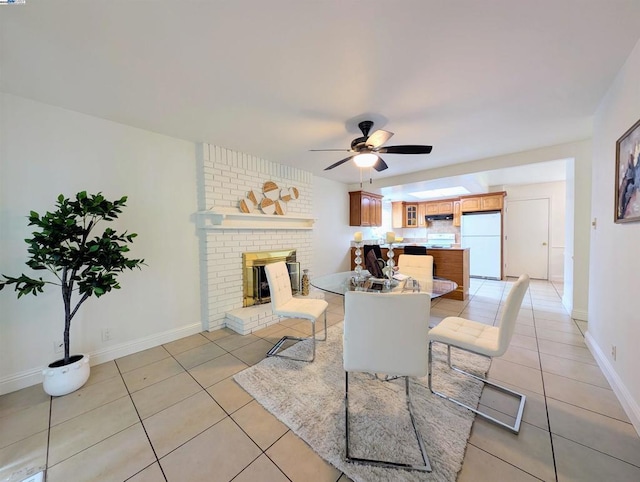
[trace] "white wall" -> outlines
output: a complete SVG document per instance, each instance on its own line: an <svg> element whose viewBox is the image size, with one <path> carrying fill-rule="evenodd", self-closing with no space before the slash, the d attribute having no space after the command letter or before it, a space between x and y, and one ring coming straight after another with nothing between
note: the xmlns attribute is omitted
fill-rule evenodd
<svg viewBox="0 0 640 482"><path fill-rule="evenodd" d="M567 245L566 251L572 248L572 252L567 252L573 262L573 271L565 270L565 280L563 302L570 312L573 318L589 321L588 307L591 291L589 285L589 272L591 259L590 254L590 235L592 173L592 145L591 141L576 143L572 158L574 163L573 178L567 178L567 192L575 195L567 201L567 208L573 202L573 211L574 219L572 235L573 244ZM570 286L573 286L572 299L568 299Z"/></svg>
<svg viewBox="0 0 640 482"><path fill-rule="evenodd" d="M637 346L640 341L640 312L637 298L640 285L640 222L621 224L614 224L615 147L617 139L640 118L640 41L635 47L629 58L597 110L594 127L593 162L592 217L597 219L596 227L591 230L591 256L588 343L631 418L636 430L640 432L640 351ZM611 346L617 346L617 359L612 358Z"/></svg>
<svg viewBox="0 0 640 482"><path fill-rule="evenodd" d="M2 93L0 102L0 272L12 275L30 272L26 265L27 247L23 240L31 235L26 217L31 209L41 213L53 209L58 193L72 196L79 191L102 192L108 199L129 195L128 204L114 228L138 233L130 256L145 258L147 265L140 271L125 272L119 279L122 288L99 299L89 298L72 321L71 351L93 354L92 363L101 362L193 333L201 330L198 260L198 242L193 216L197 209L196 157L194 144ZM61 356L54 354L53 342L62 339L63 323L62 301L57 288L35 297L29 296L18 299L10 286L0 293L0 394L41 382L40 369ZM110 329L112 341L102 343L101 332L105 328Z"/></svg>
<svg viewBox="0 0 640 482"><path fill-rule="evenodd" d="M356 231L370 234L371 228L349 227L349 197L348 190L345 184L314 176L313 181L313 216L316 220L314 226L312 243L313 247L312 272L315 277L336 272L350 270L350 260L349 253L352 239ZM369 238L369 234L364 234L365 239Z"/></svg>
<svg viewBox="0 0 640 482"><path fill-rule="evenodd" d="M574 281L575 268L574 263L575 233L576 229L575 217L576 205L575 178L575 159L566 160L565 169L566 174L565 185L566 194L565 231L565 241L563 279L564 285L562 299L563 304L570 311L573 305ZM579 314L574 307L571 317L586 321L587 319L587 303L579 305L584 308L584 312ZM584 283L588 283L588 277L584 277ZM582 296L586 297L588 292L585 292ZM589 180L591 170L589 168ZM584 287L588 290L588 285ZM586 228L581 227L582 231Z"/></svg>
<svg viewBox="0 0 640 482"><path fill-rule="evenodd" d="M510 202L537 199L549 199L549 280L558 282L562 282L564 278L565 227L566 195L565 182L544 183L521 185L512 185L503 187L507 194L505 201L505 223L508 218L508 207ZM505 243L505 251L509 248L508 239Z"/></svg>

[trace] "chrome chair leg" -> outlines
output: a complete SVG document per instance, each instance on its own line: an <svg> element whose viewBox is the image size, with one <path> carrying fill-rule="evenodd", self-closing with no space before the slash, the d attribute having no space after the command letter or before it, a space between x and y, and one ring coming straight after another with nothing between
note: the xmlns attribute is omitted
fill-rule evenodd
<svg viewBox="0 0 640 482"><path fill-rule="evenodd" d="M447 361L450 368L458 372L468 376L494 388L502 392L519 399L519 404L514 424L510 425L501 421L462 402L447 395L433 389L432 382L432 371L433 367L432 352L432 346L434 342L430 340L428 348L428 386L431 392L436 395L452 402L471 411L485 419L506 429L518 435L520 429L526 398L524 394L517 392L488 380L465 371L455 366L451 362L451 345L447 345ZM462 350L462 348L456 347Z"/></svg>
<svg viewBox="0 0 640 482"><path fill-rule="evenodd" d="M405 376L405 390L407 407L416 438L420 449L423 465L411 464L374 459L370 459L354 457L350 456L349 435L350 428L349 419L348 397L349 379L348 372L345 372L345 397L344 401L345 405L345 460L348 462L364 464L390 468L412 470L424 472L431 472L432 470L423 440L417 429L413 412L413 406L411 400L409 386L409 378Z"/></svg>
<svg viewBox="0 0 640 482"><path fill-rule="evenodd" d="M266 357L278 357L296 361L313 362L315 358L316 350L316 341L326 341L327 337L327 316L325 310L324 315L324 334L323 338L316 338L315 321L311 321L312 329L312 337L304 337L284 336L267 352ZM285 342L289 340L302 341L308 340L312 338L312 355L310 359L303 359L280 354L278 353Z"/></svg>
<svg viewBox="0 0 640 482"><path fill-rule="evenodd" d="M325 309L324 316L324 334L322 338L317 338L318 341L326 341L327 337L327 313Z"/></svg>

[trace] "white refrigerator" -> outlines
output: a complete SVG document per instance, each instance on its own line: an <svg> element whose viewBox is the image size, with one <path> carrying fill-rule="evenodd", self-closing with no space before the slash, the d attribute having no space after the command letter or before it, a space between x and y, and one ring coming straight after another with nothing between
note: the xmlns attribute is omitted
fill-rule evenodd
<svg viewBox="0 0 640 482"><path fill-rule="evenodd" d="M497 212L488 213L471 213L463 214L461 218L461 244L463 248L470 248L470 276L485 278L501 279L501 213Z"/></svg>

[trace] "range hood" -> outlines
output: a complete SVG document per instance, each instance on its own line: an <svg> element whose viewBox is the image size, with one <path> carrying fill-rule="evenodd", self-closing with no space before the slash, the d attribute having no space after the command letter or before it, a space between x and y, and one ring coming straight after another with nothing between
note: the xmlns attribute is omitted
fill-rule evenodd
<svg viewBox="0 0 640 482"><path fill-rule="evenodd" d="M426 222L429 222L439 220L452 220L453 218L453 214L440 214L438 215L426 215L425 218Z"/></svg>

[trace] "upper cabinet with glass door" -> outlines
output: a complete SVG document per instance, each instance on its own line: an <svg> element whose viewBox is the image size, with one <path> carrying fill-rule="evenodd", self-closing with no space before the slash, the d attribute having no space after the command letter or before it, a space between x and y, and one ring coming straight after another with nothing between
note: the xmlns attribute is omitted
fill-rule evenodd
<svg viewBox="0 0 640 482"><path fill-rule="evenodd" d="M418 227L418 203L410 203L412 204L407 203L404 207L404 227L410 228L411 227Z"/></svg>

